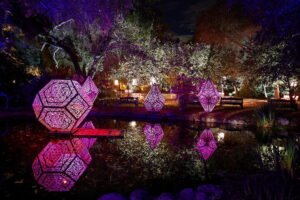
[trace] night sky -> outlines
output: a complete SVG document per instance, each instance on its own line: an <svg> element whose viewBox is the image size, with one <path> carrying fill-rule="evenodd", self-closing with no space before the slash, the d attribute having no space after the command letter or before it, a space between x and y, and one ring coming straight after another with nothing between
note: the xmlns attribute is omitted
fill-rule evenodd
<svg viewBox="0 0 300 200"><path fill-rule="evenodd" d="M163 17L163 23L167 24L170 27L171 31L180 36L187 35L193 35L195 31L196 18L202 11L207 9L213 6L217 1L218 0L161 0L155 5L161 10Z"/></svg>

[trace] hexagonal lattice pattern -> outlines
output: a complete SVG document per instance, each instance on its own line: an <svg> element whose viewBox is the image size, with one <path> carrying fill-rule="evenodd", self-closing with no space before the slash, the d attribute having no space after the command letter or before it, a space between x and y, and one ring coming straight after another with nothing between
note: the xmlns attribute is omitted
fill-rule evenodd
<svg viewBox="0 0 300 200"><path fill-rule="evenodd" d="M158 85L153 85L150 90L145 99L144 104L147 111L154 112L158 112L163 108L165 101L165 99L161 93Z"/></svg>
<svg viewBox="0 0 300 200"><path fill-rule="evenodd" d="M35 178L41 186L50 191L69 191L84 172L91 161L91 157L85 144L78 138L75 138L71 140L60 140L55 142L49 142L43 150L39 154L35 159L32 165L33 173Z"/></svg>
<svg viewBox="0 0 300 200"><path fill-rule="evenodd" d="M203 85L201 88L201 89L197 96L198 96L200 102L203 108L206 112L211 112L220 99L220 95L216 88L215 88L213 83L211 80L207 80Z"/></svg>
<svg viewBox="0 0 300 200"><path fill-rule="evenodd" d="M85 89L83 89L77 81L71 80L52 80L44 87L40 90L36 96L32 105L36 116L41 123L51 130L71 131L73 129L78 127L85 118L90 111L92 107L93 103L96 98L98 94L98 90L92 80L88 78L83 85Z"/></svg>
<svg viewBox="0 0 300 200"><path fill-rule="evenodd" d="M144 128L144 131L143 131L147 141L148 141L149 145L151 149L155 149L161 140L163 138L164 134L162 127L161 128L160 124L154 124L147 123Z"/></svg>
<svg viewBox="0 0 300 200"><path fill-rule="evenodd" d="M214 152L217 148L217 144L214 138L213 134L209 129L205 129L201 134L196 145L196 148L199 154L199 156L205 160L209 159Z"/></svg>

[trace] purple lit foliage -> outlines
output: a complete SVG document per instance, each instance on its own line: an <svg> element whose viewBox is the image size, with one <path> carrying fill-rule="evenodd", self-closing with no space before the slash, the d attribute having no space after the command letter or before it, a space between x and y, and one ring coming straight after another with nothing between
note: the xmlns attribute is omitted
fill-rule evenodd
<svg viewBox="0 0 300 200"><path fill-rule="evenodd" d="M75 138L71 140L59 140L55 142L49 142L45 147L39 154L35 159L32 165L33 173L35 178L39 184L43 186L46 190L51 191L69 191L80 177L86 169L92 159L85 144L78 138Z"/></svg>
<svg viewBox="0 0 300 200"><path fill-rule="evenodd" d="M208 160L212 155L217 148L217 144L214 138L213 134L209 129L205 129L201 134L196 145L196 148L199 154L199 156L205 160Z"/></svg>
<svg viewBox="0 0 300 200"><path fill-rule="evenodd" d="M83 89L78 82L73 80L52 80L44 87L40 90L36 96L32 105L36 116L41 123L51 130L56 129L60 129L66 131L70 131L73 129L78 127L85 118L90 111L92 107L94 101L98 93L98 91L93 83L91 79L87 79L84 85ZM86 91L88 86L91 86L92 90Z"/></svg>
<svg viewBox="0 0 300 200"><path fill-rule="evenodd" d="M164 134L163 130L160 124L154 124L147 123L144 128L144 131L143 131L147 141L148 141L149 145L151 149L155 149L161 140L163 138Z"/></svg>
<svg viewBox="0 0 300 200"><path fill-rule="evenodd" d="M211 80L207 80L202 86L200 91L198 95L199 101L201 104L203 108L206 112L210 112L214 109L215 105L219 102L220 98L221 98L219 93L215 87L212 81Z"/></svg>
<svg viewBox="0 0 300 200"><path fill-rule="evenodd" d="M152 112L158 112L163 108L165 101L165 99L161 93L157 84L153 84L151 88L145 99L144 104L147 111Z"/></svg>
<svg viewBox="0 0 300 200"><path fill-rule="evenodd" d="M194 96L199 92L202 86L205 81L203 79L195 78L189 78L183 74L180 74L177 78L176 83L177 84L173 86L171 90L171 92L176 94L177 95L176 97L179 102L180 107L183 111L186 108L187 102L191 101Z"/></svg>

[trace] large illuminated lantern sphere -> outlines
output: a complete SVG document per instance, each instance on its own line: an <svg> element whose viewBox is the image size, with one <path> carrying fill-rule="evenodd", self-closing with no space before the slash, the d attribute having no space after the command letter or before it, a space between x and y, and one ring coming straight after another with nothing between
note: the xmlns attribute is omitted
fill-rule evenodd
<svg viewBox="0 0 300 200"><path fill-rule="evenodd" d="M215 139L214 138L213 134L209 129L205 129L201 134L196 145L196 148L199 154L199 156L205 160L208 160L212 155L217 148L217 144Z"/></svg>
<svg viewBox="0 0 300 200"><path fill-rule="evenodd" d="M197 96L198 96L199 101L203 108L206 112L210 112L214 109L215 105L219 102L220 98L220 95L216 88L215 88L213 83L211 80L207 80L202 86L200 91Z"/></svg>
<svg viewBox="0 0 300 200"><path fill-rule="evenodd" d="M165 99L161 93L157 84L154 84L151 88L145 99L144 104L147 111L152 112L158 112L163 108L165 101Z"/></svg>
<svg viewBox="0 0 300 200"><path fill-rule="evenodd" d="M92 107L93 103L96 98L98 94L98 90L92 80L89 77L82 86L76 81L72 80L52 80L45 86L40 90L36 96L32 105L36 116L41 123L51 130L57 130L70 131L73 129L78 127L85 118L90 111Z"/></svg>
<svg viewBox="0 0 300 200"><path fill-rule="evenodd" d="M86 169L92 159L87 148L83 142L78 138L70 140L60 140L53 142L49 142L43 150L39 154L35 159L32 165L33 173L35 178L39 184L49 191L69 191L80 177Z"/></svg>
<svg viewBox="0 0 300 200"><path fill-rule="evenodd" d="M151 149L155 149L161 140L163 138L164 134L162 127L161 128L160 124L155 124L153 125L149 123L148 122L145 126L143 131L147 141L148 141L149 145Z"/></svg>

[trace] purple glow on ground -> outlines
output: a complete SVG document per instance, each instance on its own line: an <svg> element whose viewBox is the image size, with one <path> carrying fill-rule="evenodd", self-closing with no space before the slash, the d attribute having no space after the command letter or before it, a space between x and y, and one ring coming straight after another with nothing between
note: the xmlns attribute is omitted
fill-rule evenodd
<svg viewBox="0 0 300 200"><path fill-rule="evenodd" d="M147 111L152 112L158 112L163 108L165 101L165 99L161 93L158 85L154 84L151 88L145 99L144 104Z"/></svg>
<svg viewBox="0 0 300 200"><path fill-rule="evenodd" d="M205 160L208 160L212 155L217 148L217 144L212 132L208 129L205 129L201 134L196 145L196 148L199 154L199 156Z"/></svg>
<svg viewBox="0 0 300 200"><path fill-rule="evenodd" d="M49 191L69 191L84 172L91 161L91 157L87 148L83 142L79 138L75 138L71 140L59 140L54 142L50 141L35 159L32 165L33 173L35 178L39 184Z"/></svg>
<svg viewBox="0 0 300 200"><path fill-rule="evenodd" d="M203 108L206 112L211 112L220 99L220 95L216 88L215 88L213 83L211 80L207 80L203 85L201 88L201 89L197 96L198 96L199 101L201 104Z"/></svg>
<svg viewBox="0 0 300 200"><path fill-rule="evenodd" d="M164 134L163 130L160 124L154 124L147 123L145 126L143 131L147 141L148 141L149 145L151 149L155 149L161 140L163 138Z"/></svg>
<svg viewBox="0 0 300 200"><path fill-rule="evenodd" d="M85 82L81 88L80 84L76 81L72 80L52 80L45 86L39 91L34 100L32 105L36 116L38 120L50 130L55 130L70 131L73 129L78 127L86 117L90 111L92 107L93 103L96 98L98 94L98 90L91 78L89 77Z"/></svg>

